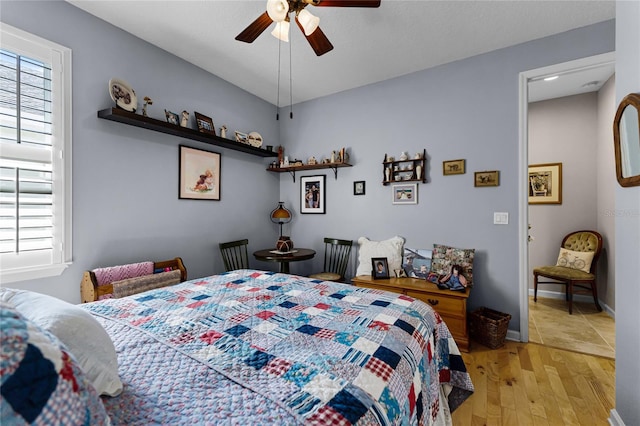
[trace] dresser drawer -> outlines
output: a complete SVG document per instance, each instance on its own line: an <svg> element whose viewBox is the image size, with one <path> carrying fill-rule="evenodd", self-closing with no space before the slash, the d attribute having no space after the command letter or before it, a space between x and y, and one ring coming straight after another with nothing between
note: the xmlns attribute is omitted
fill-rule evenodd
<svg viewBox="0 0 640 426"><path fill-rule="evenodd" d="M418 299L426 303L436 310L439 314L450 314L455 316L464 317L466 314L466 304L464 299L451 298L430 293L424 293L415 291L407 290L406 294L411 297Z"/></svg>
<svg viewBox="0 0 640 426"><path fill-rule="evenodd" d="M463 318L452 317L444 315L441 315L443 319L451 333L455 338L467 335L467 327L466 320Z"/></svg>

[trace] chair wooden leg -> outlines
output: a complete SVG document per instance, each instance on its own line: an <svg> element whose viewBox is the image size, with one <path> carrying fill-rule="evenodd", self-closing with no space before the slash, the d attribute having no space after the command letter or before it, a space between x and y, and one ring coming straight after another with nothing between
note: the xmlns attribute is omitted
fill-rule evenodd
<svg viewBox="0 0 640 426"><path fill-rule="evenodd" d="M536 274L534 274L534 302L537 302L537 297L538 279L538 275Z"/></svg>
<svg viewBox="0 0 640 426"><path fill-rule="evenodd" d="M573 282L571 281L570 281L566 284L567 290L567 296L569 307L569 313L571 316L572 312L573 286Z"/></svg>
<svg viewBox="0 0 640 426"><path fill-rule="evenodd" d="M594 280L591 284L592 293L597 310L600 312L602 311L602 307L599 305L597 293L597 286L595 281Z"/></svg>

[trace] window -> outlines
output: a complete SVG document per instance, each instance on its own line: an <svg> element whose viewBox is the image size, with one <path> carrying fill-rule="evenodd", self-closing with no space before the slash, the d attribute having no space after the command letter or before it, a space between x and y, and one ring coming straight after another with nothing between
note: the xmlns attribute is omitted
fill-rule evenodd
<svg viewBox="0 0 640 426"><path fill-rule="evenodd" d="M0 280L4 283L60 275L71 260L71 50L4 24L0 28L0 271Z"/></svg>

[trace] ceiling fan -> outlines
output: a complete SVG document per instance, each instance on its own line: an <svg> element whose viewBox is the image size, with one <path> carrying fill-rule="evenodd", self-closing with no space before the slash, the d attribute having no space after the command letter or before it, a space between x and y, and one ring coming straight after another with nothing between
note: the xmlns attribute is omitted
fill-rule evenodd
<svg viewBox="0 0 640 426"><path fill-rule="evenodd" d="M288 42L289 26L290 20L289 13L295 13L295 21L316 54L320 56L332 50L333 46L326 36L319 27L319 18L313 15L305 9L309 5L320 7L357 7L376 8L380 6L381 0L267 0L267 10L238 35L234 39L248 43L251 43L274 22L278 23L271 34L280 40Z"/></svg>

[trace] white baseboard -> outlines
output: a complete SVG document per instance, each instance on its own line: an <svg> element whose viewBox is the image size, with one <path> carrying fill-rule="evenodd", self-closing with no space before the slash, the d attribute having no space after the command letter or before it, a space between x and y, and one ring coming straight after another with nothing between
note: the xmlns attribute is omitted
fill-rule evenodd
<svg viewBox="0 0 640 426"><path fill-rule="evenodd" d="M506 340L517 341L521 341L520 338L520 331L508 330L507 329Z"/></svg>
<svg viewBox="0 0 640 426"><path fill-rule="evenodd" d="M565 292L559 292L543 290L539 290L537 292L539 297L565 300ZM579 302L589 303L593 303L593 299L590 295L577 294L573 296L573 300ZM615 311L611 307L599 300L599 303L605 312L610 316L615 319ZM529 288L529 295L532 296L534 295L534 289Z"/></svg>
<svg viewBox="0 0 640 426"><path fill-rule="evenodd" d="M615 408L610 411L610 416L608 420L610 425L615 426L625 426L624 422L620 417Z"/></svg>

